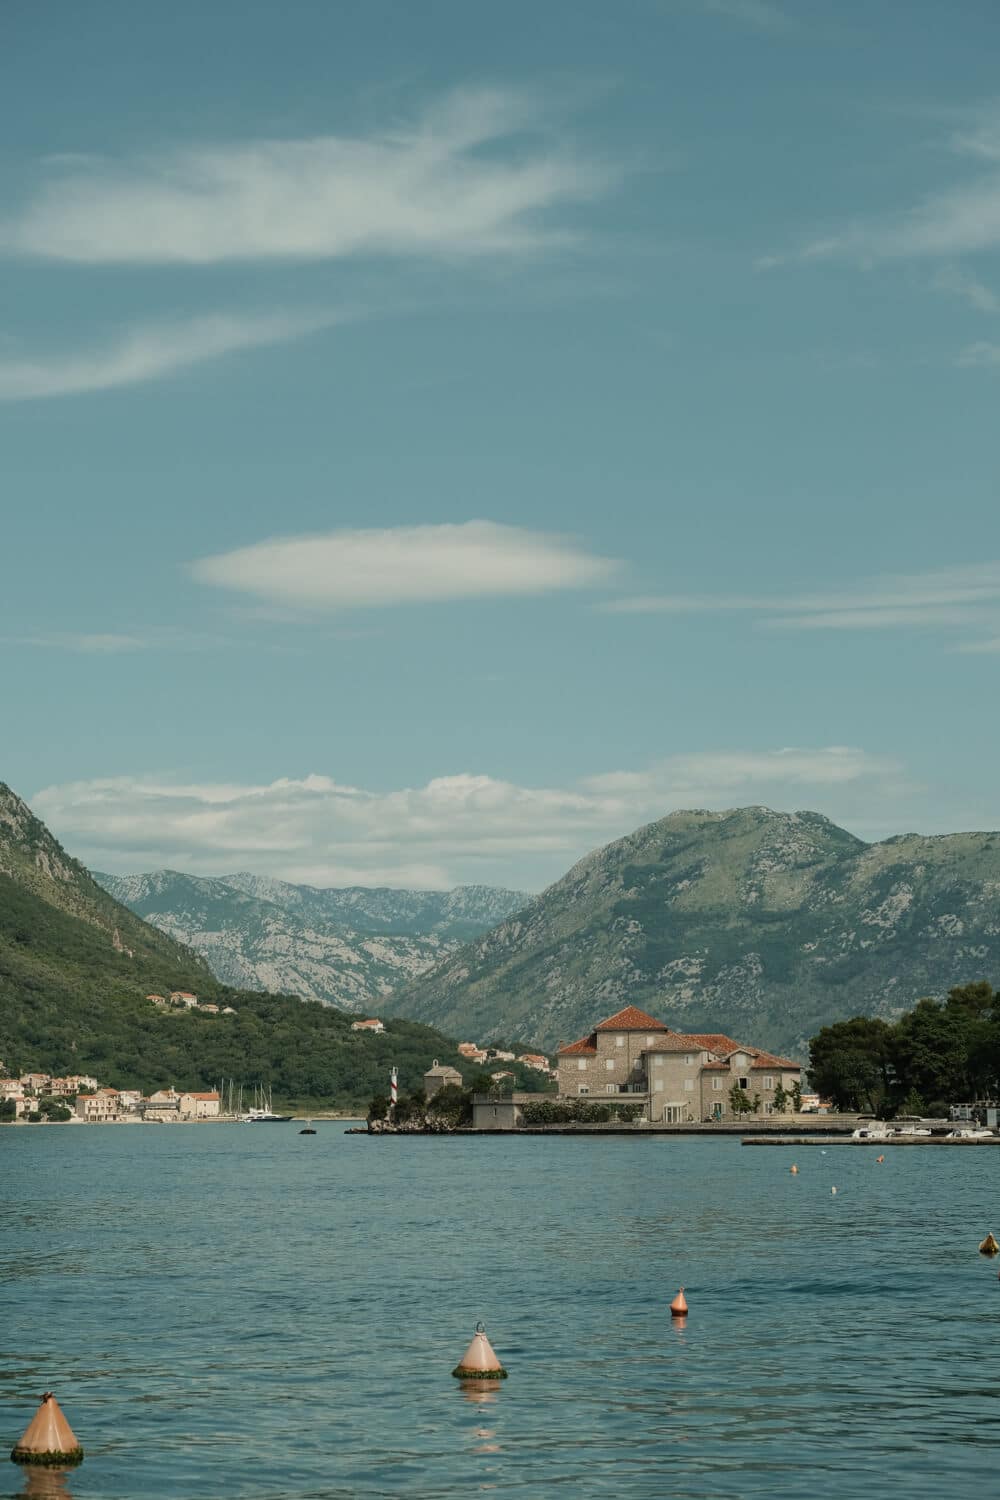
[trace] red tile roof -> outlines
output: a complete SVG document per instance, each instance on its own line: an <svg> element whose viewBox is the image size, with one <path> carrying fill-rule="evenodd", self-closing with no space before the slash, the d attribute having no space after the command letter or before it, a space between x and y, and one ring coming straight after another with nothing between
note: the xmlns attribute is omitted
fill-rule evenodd
<svg viewBox="0 0 1000 1500"><path fill-rule="evenodd" d="M695 1052L702 1049L695 1045L691 1037L671 1031L669 1031L664 1035L657 1037L651 1045L643 1048L643 1052L675 1053L679 1054Z"/></svg>
<svg viewBox="0 0 1000 1500"><path fill-rule="evenodd" d="M751 1065L752 1069L766 1068L801 1071L801 1065L786 1059L764 1052L757 1052L753 1057Z"/></svg>
<svg viewBox="0 0 1000 1500"><path fill-rule="evenodd" d="M689 1040L700 1048L726 1057L736 1051L745 1051L751 1054L754 1049L746 1047L724 1034L687 1034Z"/></svg>
<svg viewBox="0 0 1000 1500"><path fill-rule="evenodd" d="M727 1063L721 1062L709 1062L703 1065L703 1070L717 1070L727 1072L729 1072L729 1067Z"/></svg>
<svg viewBox="0 0 1000 1500"><path fill-rule="evenodd" d="M595 1031L619 1031L636 1030L640 1031L657 1030L662 1032L670 1029L663 1023L657 1020L631 1004L598 1024Z"/></svg>
<svg viewBox="0 0 1000 1500"><path fill-rule="evenodd" d="M573 1043L560 1046L557 1050L557 1055L565 1055L596 1054L596 1035L592 1035Z"/></svg>

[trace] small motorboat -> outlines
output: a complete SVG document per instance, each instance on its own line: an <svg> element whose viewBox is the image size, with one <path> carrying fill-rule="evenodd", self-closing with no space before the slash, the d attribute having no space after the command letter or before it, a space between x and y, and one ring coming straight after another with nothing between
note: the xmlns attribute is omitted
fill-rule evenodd
<svg viewBox="0 0 1000 1500"><path fill-rule="evenodd" d="M852 1132L851 1140L874 1143L887 1141L895 1135L895 1131L880 1123L859 1127Z"/></svg>
<svg viewBox="0 0 1000 1500"><path fill-rule="evenodd" d="M307 1126L300 1129L299 1134L302 1135L317 1135L316 1129L311 1126Z"/></svg>

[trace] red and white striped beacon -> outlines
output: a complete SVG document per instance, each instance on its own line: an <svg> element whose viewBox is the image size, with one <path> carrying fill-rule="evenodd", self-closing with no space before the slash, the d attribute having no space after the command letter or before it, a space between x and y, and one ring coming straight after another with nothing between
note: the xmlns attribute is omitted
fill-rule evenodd
<svg viewBox="0 0 1000 1500"><path fill-rule="evenodd" d="M398 1097L398 1071L395 1065L391 1068L390 1079L390 1106L394 1109L397 1103Z"/></svg>

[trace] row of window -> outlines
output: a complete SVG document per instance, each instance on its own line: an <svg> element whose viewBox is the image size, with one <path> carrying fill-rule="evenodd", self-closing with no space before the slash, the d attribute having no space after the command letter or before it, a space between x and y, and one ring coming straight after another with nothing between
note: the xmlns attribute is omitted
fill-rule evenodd
<svg viewBox="0 0 1000 1500"><path fill-rule="evenodd" d="M765 1075L760 1083L765 1092L775 1089L775 1080L773 1075ZM740 1077L737 1081L739 1087L745 1091L751 1087L751 1081L749 1077ZM719 1091L724 1087L725 1079L714 1077L712 1081L713 1090ZM615 1059L606 1059L605 1066L607 1071L613 1071L616 1067ZM578 1061L578 1070L586 1071L588 1064L587 1059L581 1057ZM685 1080L684 1085L686 1090L693 1090L694 1080ZM685 1064L689 1066L693 1065L693 1058L685 1057ZM657 1057L653 1060L655 1065L661 1065L661 1059ZM609 1085L609 1092L615 1090ZM657 1087L662 1089L662 1083Z"/></svg>

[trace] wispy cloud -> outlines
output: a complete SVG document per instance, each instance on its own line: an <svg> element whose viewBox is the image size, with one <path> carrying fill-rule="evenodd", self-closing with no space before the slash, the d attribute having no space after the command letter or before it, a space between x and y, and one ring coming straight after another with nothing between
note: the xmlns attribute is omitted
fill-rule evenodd
<svg viewBox="0 0 1000 1500"><path fill-rule="evenodd" d="M326 328L342 318L331 312L302 314L279 312L266 314L214 315L144 325L129 329L102 346L68 352L22 357L0 355L0 401L33 400L100 391L156 380L179 370L243 350L290 341Z"/></svg>
<svg viewBox="0 0 1000 1500"><path fill-rule="evenodd" d="M1000 344L982 340L968 346L959 353L956 361L960 366L971 367L990 367L1000 365Z"/></svg>
<svg viewBox="0 0 1000 1500"><path fill-rule="evenodd" d="M784 596L736 595L643 595L610 600L598 606L602 611L621 614L680 614L737 612L755 615L758 623L773 629L794 630L866 630L904 628L974 628L1000 620L1000 561L917 574L880 576L852 590Z"/></svg>
<svg viewBox="0 0 1000 1500"><path fill-rule="evenodd" d="M124 653L147 649L151 643L148 638L138 635L107 632L96 633L51 632L3 637L5 644L51 649L67 650L87 654L103 655Z"/></svg>
<svg viewBox="0 0 1000 1500"><path fill-rule="evenodd" d="M478 520L460 524L424 525L375 530L342 530L318 535L278 538L194 562L190 569L197 580L245 593L293 609L329 610L463 599L489 595L527 595L607 583L618 573L620 563L588 553L571 538Z"/></svg>
<svg viewBox="0 0 1000 1500"><path fill-rule="evenodd" d="M770 0L696 0L698 8L704 12L732 19L753 28L769 32L785 32L793 25L788 15Z"/></svg>
<svg viewBox="0 0 1000 1500"><path fill-rule="evenodd" d="M325 775L281 779L268 784L187 783L158 776L119 777L47 787L31 800L34 808L74 852L96 868L127 869L167 865L200 873L224 873L237 867L320 885L359 883L439 886L484 879L536 886L560 876L571 863L594 847L680 807L718 809L749 801L779 806L820 806L832 813L864 819L879 812L887 832L895 826L885 810L911 787L898 761L850 747L692 753L668 757L640 771L616 771L564 786L531 787L472 773L444 775L419 787L374 791L340 783Z"/></svg>
<svg viewBox="0 0 1000 1500"><path fill-rule="evenodd" d="M977 311L992 314L1000 313L1000 296L971 272L959 266L949 266L942 269L935 278L934 285L939 290L963 299Z"/></svg>
<svg viewBox="0 0 1000 1500"><path fill-rule="evenodd" d="M948 260L997 248L1000 241L1000 112L992 108L979 113L971 127L954 133L947 142L951 156L962 164L963 180L931 192L913 204L882 215L859 218L788 251L760 257L757 269L766 270L794 261L846 260L868 265L887 260L940 258ZM971 300L977 296L976 284L970 280L964 294Z"/></svg>
<svg viewBox="0 0 1000 1500"><path fill-rule="evenodd" d="M6 253L88 263L207 263L272 259L315 260L361 254L446 257L535 251L566 237L548 221L551 210L602 195L617 175L607 164L575 152L553 137L545 111L529 96L500 89L453 93L414 121L367 136L336 136L199 146L118 160L72 158L51 167L52 176L23 207L0 222L0 249Z"/></svg>

